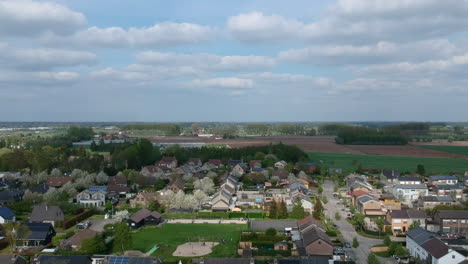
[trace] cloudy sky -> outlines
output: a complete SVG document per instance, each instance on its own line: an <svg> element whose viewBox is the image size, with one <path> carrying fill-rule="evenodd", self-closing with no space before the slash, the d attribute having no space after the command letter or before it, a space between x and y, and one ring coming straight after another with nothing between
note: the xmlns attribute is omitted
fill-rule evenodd
<svg viewBox="0 0 468 264"><path fill-rule="evenodd" d="M242 0L230 1L208 0L191 1L187 0L0 0L0 121L312 121L364 121L375 120L398 121L468 121L468 0L349 0L327 1L293 0Z"/></svg>

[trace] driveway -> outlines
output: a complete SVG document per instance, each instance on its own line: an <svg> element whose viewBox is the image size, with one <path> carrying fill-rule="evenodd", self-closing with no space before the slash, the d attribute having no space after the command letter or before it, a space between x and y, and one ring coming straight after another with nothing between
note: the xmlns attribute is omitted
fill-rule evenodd
<svg viewBox="0 0 468 264"><path fill-rule="evenodd" d="M370 248L375 245L384 243L382 239L373 239L360 236L355 230L353 226L346 221L346 212L341 211L344 207L336 204L340 201L335 197L333 197L334 184L332 181L326 180L322 186L324 190L323 194L328 197L328 203L324 206L326 209L325 216L331 219L337 225L339 230L342 234L345 241L351 243L355 236L359 242L359 248L354 248L346 249L346 252L350 257L355 259L358 263L362 264L367 263L367 258L370 252ZM340 213L342 219L338 220L335 220L335 216L336 212Z"/></svg>
<svg viewBox="0 0 468 264"><path fill-rule="evenodd" d="M92 225L88 228L94 231L101 232L105 231L104 230L104 226L107 224L113 224L117 222L117 220L115 219L92 219L94 220L90 220L91 224Z"/></svg>

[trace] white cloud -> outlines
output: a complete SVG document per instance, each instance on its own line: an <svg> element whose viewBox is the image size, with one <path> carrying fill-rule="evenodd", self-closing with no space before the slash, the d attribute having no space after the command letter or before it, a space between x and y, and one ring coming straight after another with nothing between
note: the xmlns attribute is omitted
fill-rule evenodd
<svg viewBox="0 0 468 264"><path fill-rule="evenodd" d="M86 25L86 17L81 13L73 11L62 5L50 2L40 2L28 0L0 0L0 34L4 36L8 35L13 36L32 36L39 35L45 32L52 32L59 35L68 34L85 25Z"/></svg>
<svg viewBox="0 0 468 264"><path fill-rule="evenodd" d="M0 82L6 82L19 84L20 83L32 83L36 84L47 83L61 83L78 81L80 77L79 73L73 72L46 72L42 71L36 72L22 72L2 71L0 74Z"/></svg>
<svg viewBox="0 0 468 264"><path fill-rule="evenodd" d="M279 53L278 58L280 62L293 63L299 63L321 65L336 65L359 64L376 64L392 62L404 60L413 61L423 61L429 58L446 58L458 53L461 50L444 38L435 40L430 40L407 43L403 44L381 41L374 45L322 45L310 46L306 48L288 50Z"/></svg>
<svg viewBox="0 0 468 264"><path fill-rule="evenodd" d="M233 77L221 77L223 78L203 79L205 80L196 79L190 82L189 86L200 88L229 88L233 89L242 88L242 89L255 87L254 86L254 81L250 79L241 78Z"/></svg>
<svg viewBox="0 0 468 264"><path fill-rule="evenodd" d="M88 52L54 49L35 49L31 48L27 49L19 49L5 43L0 43L0 65L16 68L22 70L47 70L53 68L67 66L87 65L90 66L97 63L97 57L95 54Z"/></svg>
<svg viewBox="0 0 468 264"><path fill-rule="evenodd" d="M150 52L144 52L137 55L137 61L142 64L163 66L170 67L183 67L181 66L190 67L204 71L242 71L261 70L275 66L275 61L273 58L262 56L221 56L210 54L194 54L196 55L183 54L167 53L148 51Z"/></svg>
<svg viewBox="0 0 468 264"><path fill-rule="evenodd" d="M147 28L140 28L132 27L127 30L119 27L112 27L106 28L92 27L82 31L77 32L70 36L59 36L55 34L49 34L40 39L43 43L51 45L63 45L65 44L80 47L110 47L114 48L135 47L142 47L167 46L187 44L194 44L205 43L211 40L215 33L215 30L209 27L196 24L186 23L163 22Z"/></svg>

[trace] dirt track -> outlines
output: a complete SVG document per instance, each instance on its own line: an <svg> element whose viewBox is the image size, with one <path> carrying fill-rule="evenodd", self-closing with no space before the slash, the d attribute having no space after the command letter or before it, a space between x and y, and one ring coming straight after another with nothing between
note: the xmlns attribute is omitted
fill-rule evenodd
<svg viewBox="0 0 468 264"><path fill-rule="evenodd" d="M464 155L450 153L434 150L418 147L415 145L397 146L375 145L340 145L335 143L334 137L324 136L306 137L308 136L272 136L268 137L254 137L247 139L235 139L229 140L225 139L219 140L194 137L166 137L152 138L152 142L169 142L173 143L194 142L202 142L208 144L224 144L234 148L249 146L258 146L267 145L271 143L275 144L281 142L285 144L298 146L306 152L338 153L355 154L393 155L405 156L428 157L455 157L468 158L468 156Z"/></svg>

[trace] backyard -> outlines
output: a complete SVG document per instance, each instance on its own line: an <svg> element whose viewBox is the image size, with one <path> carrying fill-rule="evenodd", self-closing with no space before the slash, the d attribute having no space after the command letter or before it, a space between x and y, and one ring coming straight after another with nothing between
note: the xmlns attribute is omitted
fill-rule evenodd
<svg viewBox="0 0 468 264"><path fill-rule="evenodd" d="M341 168L345 170L355 170L360 162L362 168L371 169L392 169L399 170L403 172L415 172L418 164L424 165L427 174L447 174L451 172L465 172L468 168L468 159L458 158L445 158L423 157L396 156L374 155L340 154L342 153L309 153L310 160L321 165L321 162L329 167L336 168Z"/></svg>
<svg viewBox="0 0 468 264"><path fill-rule="evenodd" d="M215 257L235 257L241 231L247 230L247 225L230 225L200 224L166 224L161 227L146 227L137 231L132 234L133 244L133 250L138 250L143 252L147 252L157 244L158 248L152 255L165 258L163 260L177 260L182 257L175 257L172 255L178 246L188 242L215 242L220 243L213 248L213 252L208 256Z"/></svg>

